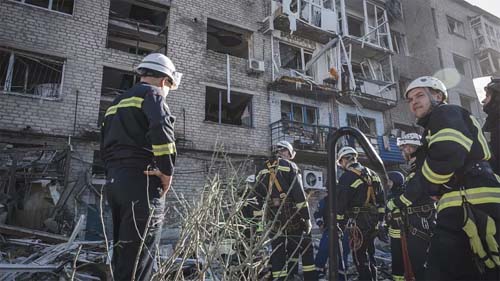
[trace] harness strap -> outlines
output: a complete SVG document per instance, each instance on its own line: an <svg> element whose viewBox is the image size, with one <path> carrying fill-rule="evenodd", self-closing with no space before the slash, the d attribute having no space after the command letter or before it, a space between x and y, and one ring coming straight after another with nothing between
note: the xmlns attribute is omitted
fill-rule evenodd
<svg viewBox="0 0 500 281"><path fill-rule="evenodd" d="M278 161L274 161L272 165L271 164L270 162L266 162L266 165L268 169L270 174L268 186L269 192L273 191L272 190L273 184L275 185L280 194L283 194L283 189L277 178L275 168L278 164Z"/></svg>
<svg viewBox="0 0 500 281"><path fill-rule="evenodd" d="M368 185L366 197L366 199L364 203L364 206L368 206L370 202L371 203L376 206L376 201L375 194L373 186L373 182L371 176L369 175L365 176L362 172L354 168L350 167L347 169L349 170L357 175L362 181Z"/></svg>

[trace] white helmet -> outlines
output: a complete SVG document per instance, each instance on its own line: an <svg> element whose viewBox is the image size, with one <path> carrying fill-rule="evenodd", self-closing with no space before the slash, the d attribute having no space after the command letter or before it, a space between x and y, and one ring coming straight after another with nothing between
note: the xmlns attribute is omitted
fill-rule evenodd
<svg viewBox="0 0 500 281"><path fill-rule="evenodd" d="M146 56L136 68L136 72L140 74L145 70L149 69L164 74L169 77L172 81L172 85L170 89L172 90L176 90L180 83L183 74L179 72L176 72L176 69L172 61L166 56L162 54L158 53L154 53Z"/></svg>
<svg viewBox="0 0 500 281"><path fill-rule="evenodd" d="M283 149L287 149L289 151L291 158L289 159L293 159L295 157L296 153L292 145L287 141L281 140L283 141L279 141L276 145L277 149L279 150Z"/></svg>
<svg viewBox="0 0 500 281"><path fill-rule="evenodd" d="M354 155L354 157L358 157L358 152L353 148L349 146L346 146L341 148L337 155L337 162L338 162L344 157L348 155Z"/></svg>
<svg viewBox="0 0 500 281"><path fill-rule="evenodd" d="M448 97L448 95L446 87L443 82L438 79L434 77L428 76L422 76L412 81L408 86L405 92L405 98L407 98L408 93L413 89L417 88L426 87L442 92L444 95L444 100L446 101Z"/></svg>
<svg viewBox="0 0 500 281"><path fill-rule="evenodd" d="M407 133L409 134L405 134L403 137L397 138L397 146L401 146L407 144L415 145L417 146L421 146L422 144L420 135L416 133Z"/></svg>

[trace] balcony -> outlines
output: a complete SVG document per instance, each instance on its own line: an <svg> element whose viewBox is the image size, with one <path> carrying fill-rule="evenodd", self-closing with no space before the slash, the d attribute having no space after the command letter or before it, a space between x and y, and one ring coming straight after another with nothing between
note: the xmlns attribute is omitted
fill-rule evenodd
<svg viewBox="0 0 500 281"><path fill-rule="evenodd" d="M304 0L300 1L294 0L282 0L278 1L271 1L271 13L272 25L276 29L288 33L292 33L298 36L320 43L325 44L335 37L337 32L337 15L333 1L319 1Z"/></svg>
<svg viewBox="0 0 500 281"><path fill-rule="evenodd" d="M327 139L329 134L334 132L336 128L327 126L317 125L312 125L304 123L285 120L280 120L270 124L271 132L271 140L273 145L282 140L286 140L292 144L297 152L296 157L298 161L303 163L312 162L316 163L320 162L326 165L327 157Z"/></svg>
<svg viewBox="0 0 500 281"><path fill-rule="evenodd" d="M339 93L335 87L336 80L331 80L325 79L324 84L320 85L311 82L306 79L298 77L282 76L274 81L268 84L268 90L280 92L288 94L294 96L310 98L326 101L336 96Z"/></svg>
<svg viewBox="0 0 500 281"><path fill-rule="evenodd" d="M471 27L473 36L474 47L476 52L481 52L485 51L490 50L500 53L500 30L497 24L494 24L488 20L486 16L478 16L471 19L470 22Z"/></svg>
<svg viewBox="0 0 500 281"><path fill-rule="evenodd" d="M470 25L472 30L474 50L477 60L478 60L481 72L481 76L495 76L500 75L500 30L499 25L490 21L488 17L484 15L480 15L470 19Z"/></svg>
<svg viewBox="0 0 500 281"><path fill-rule="evenodd" d="M344 92L336 99L342 103L357 106L361 105L362 107L378 111L385 111L396 106L397 102L397 95L396 84L394 83L377 80L373 80L365 78L355 77L356 87L355 91Z"/></svg>
<svg viewBox="0 0 500 281"><path fill-rule="evenodd" d="M352 45L352 52L363 52L365 57L373 58L384 54L385 53L393 53L388 16L383 3L372 2L365 0L349 0L351 1L340 0L342 7L346 7L342 11L342 22L345 45Z"/></svg>

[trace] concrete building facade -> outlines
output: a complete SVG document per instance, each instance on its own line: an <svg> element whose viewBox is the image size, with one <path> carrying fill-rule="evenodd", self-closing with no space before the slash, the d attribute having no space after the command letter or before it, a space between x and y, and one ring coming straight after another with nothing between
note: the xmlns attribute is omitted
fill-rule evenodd
<svg viewBox="0 0 500 281"><path fill-rule="evenodd" d="M168 102L176 119L177 146L179 153L173 187L176 191L195 198L202 189L211 164L211 156L216 149L226 152L239 163L249 161L247 173L255 173L254 166L270 155L272 145L281 140L289 140L298 150L297 160L304 173L305 185L312 190L322 190L326 182L326 137L338 126L356 126L367 134L382 156L391 165L402 163L394 137L416 129L415 122L406 108L402 94L408 82L421 75L442 73L447 81L457 81L450 89L450 102L468 107L476 116L480 110L471 78L499 71L499 19L462 1L420 1L344 0L306 1L153 0L63 1L0 0L0 142L14 148L40 146L48 144L70 145L72 150L71 177L74 181L83 170L99 174L99 128L103 115L113 98L138 81L132 71L145 54L156 51L167 54L184 75L180 88L169 95ZM488 45L484 47L476 29L470 26L478 20ZM493 37L487 24L498 26ZM95 204L95 197L87 196L85 201ZM439 71L448 68L454 71Z"/></svg>

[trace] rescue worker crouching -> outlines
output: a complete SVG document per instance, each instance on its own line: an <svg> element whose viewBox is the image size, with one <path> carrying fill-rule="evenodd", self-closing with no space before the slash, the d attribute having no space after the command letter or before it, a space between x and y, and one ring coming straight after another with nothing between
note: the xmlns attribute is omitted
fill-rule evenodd
<svg viewBox="0 0 500 281"><path fill-rule="evenodd" d="M418 189L406 190L403 185L398 186L399 182L399 176L397 182L392 179L393 185L387 206L391 223L393 229L390 233L392 238L399 238L399 244L394 242L396 248L401 250L393 251L393 276L395 280L403 280L402 277L419 280L423 280L425 275L425 264L427 260L427 253L430 241L435 224L435 203L423 189ZM412 179L417 171L417 167L422 165L417 158L420 152L418 149L422 145L421 136L415 133L409 133L397 139L397 144L401 151L403 156L410 168L409 172L403 183ZM394 178L394 171L391 173Z"/></svg>
<svg viewBox="0 0 500 281"><path fill-rule="evenodd" d="M486 98L482 101L483 105L483 110L487 115L486 121L483 127L483 131L490 133L490 145L492 152L492 158L490 159L490 163L494 171L497 175L500 174L500 78L492 78L485 88L486 94Z"/></svg>
<svg viewBox="0 0 500 281"><path fill-rule="evenodd" d="M106 192L112 213L114 250L112 260L114 280L152 280L153 266L157 252L164 217L165 193L169 190L173 176L176 153L173 124L174 119L165 101L168 91L177 89L183 74L177 72L171 60L162 54L155 53L146 56L138 66L136 70L141 77L141 81L123 94L117 97L106 111L101 134L101 154L105 164L107 177ZM139 257L137 268L135 266L136 257Z"/></svg>
<svg viewBox="0 0 500 281"><path fill-rule="evenodd" d="M311 234L312 225L310 220L308 203L303 188L300 172L296 164L291 161L295 156L295 152L291 144L285 141L279 141L276 146L276 155L264 163L264 167L258 172L256 179L256 191L259 204L264 206L264 219L271 228L272 247L271 262L273 280L290 280L290 274L299 263L289 261L301 254L304 280L317 280L317 275L314 263L314 255Z"/></svg>
<svg viewBox="0 0 500 281"><path fill-rule="evenodd" d="M379 177L375 172L363 166L357 161L358 153L353 147L342 147L338 153L337 160L338 165L345 171L339 179L337 216L337 220L342 231L349 231L349 235L351 243L350 248L353 253L353 259L359 275L359 280L377 280L377 275L374 256L374 240L377 235L377 229L382 225L385 212L384 203L384 196Z"/></svg>
<svg viewBox="0 0 500 281"><path fill-rule="evenodd" d="M411 111L418 119L418 124L424 128L423 143L417 155L417 170L414 177L408 183L404 195L411 203L416 199L412 196L419 194L418 190L423 190L429 195L438 198L436 229L431 239L426 276L426 280L498 280L500 263L498 242L500 221L500 180L493 172L487 161L491 158L491 153L478 121L466 110L456 105L447 104L447 89L441 81L433 77L426 76L415 79L408 87L405 94ZM406 205L401 200L393 200L397 207Z"/></svg>

